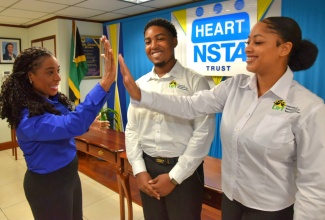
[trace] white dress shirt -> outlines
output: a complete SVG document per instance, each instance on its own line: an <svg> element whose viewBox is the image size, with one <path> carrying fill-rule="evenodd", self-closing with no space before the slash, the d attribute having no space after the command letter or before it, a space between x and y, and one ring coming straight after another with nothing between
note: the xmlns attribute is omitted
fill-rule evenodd
<svg viewBox="0 0 325 220"><path fill-rule="evenodd" d="M191 175L203 161L204 157L208 154L215 131L215 114L204 116L191 120L161 114L155 111L151 111L145 108L137 108L130 105L128 111L128 121L125 132L126 138L126 150L128 159L132 166L133 172L135 174L146 171L146 167L143 158L143 151L147 154L153 157L179 157L179 160L169 174L170 178L174 178L179 184ZM145 90L167 94L188 96L193 94L197 91L211 88L204 76L193 72L192 70L185 68L177 61L171 71L160 78L155 74L153 70L136 81L139 87Z"/></svg>
<svg viewBox="0 0 325 220"><path fill-rule="evenodd" d="M283 209L295 203L294 208L294 220L325 220L325 106L323 100L293 80L293 74L289 67L286 72L269 91L258 98L256 76L238 75L223 82L209 91L198 92L192 97L184 97L176 96L164 97L158 94L142 90L141 103L132 100L132 104L149 106L162 112L171 113L176 116L187 118L218 112L223 112L221 127L222 150L223 154L222 163L222 189L228 198L237 201L250 208L267 211L275 211Z"/></svg>

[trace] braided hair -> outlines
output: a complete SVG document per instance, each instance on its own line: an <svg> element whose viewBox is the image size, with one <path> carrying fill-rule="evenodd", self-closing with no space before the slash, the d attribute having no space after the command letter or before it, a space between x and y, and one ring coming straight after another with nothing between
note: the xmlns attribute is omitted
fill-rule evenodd
<svg viewBox="0 0 325 220"><path fill-rule="evenodd" d="M12 73L3 83L1 87L0 100L0 115L1 119L7 119L10 128L16 128L19 124L22 116L21 111L26 108L30 111L28 117L31 117L41 115L46 112L61 116L61 112L59 111L49 102L42 96L35 92L32 85L29 81L28 72L35 70L42 64L44 57L53 56L51 52L44 48L38 47L33 47L23 50L15 60L13 66ZM58 92L58 101L65 106L71 111L72 109L72 105L68 98L60 92ZM54 98L50 96L49 99Z"/></svg>

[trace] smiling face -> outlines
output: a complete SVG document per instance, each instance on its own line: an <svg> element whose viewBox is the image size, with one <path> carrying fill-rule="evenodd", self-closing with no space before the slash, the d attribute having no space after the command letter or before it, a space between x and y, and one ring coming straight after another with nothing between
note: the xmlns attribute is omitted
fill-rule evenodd
<svg viewBox="0 0 325 220"><path fill-rule="evenodd" d="M176 61L174 54L174 49L177 45L177 38L172 36L172 35L168 30L163 27L157 26L151 26L146 30L145 35L145 49L147 56L155 66L155 67L167 69L168 72L174 65Z"/></svg>
<svg viewBox="0 0 325 220"><path fill-rule="evenodd" d="M29 79L32 83L33 89L39 94L44 97L49 98L49 96L54 96L56 95L58 91L58 87L61 79L60 74L60 67L56 58L50 55L47 55L40 58L36 61L33 64L34 67L28 74Z"/></svg>
<svg viewBox="0 0 325 220"><path fill-rule="evenodd" d="M278 69L282 69L287 66L288 58L291 48L291 42L284 43L280 36L272 30L268 28L266 23L258 22L253 28L248 39L247 46L245 50L247 58L247 64L246 69L250 72L257 73L255 74L263 75Z"/></svg>

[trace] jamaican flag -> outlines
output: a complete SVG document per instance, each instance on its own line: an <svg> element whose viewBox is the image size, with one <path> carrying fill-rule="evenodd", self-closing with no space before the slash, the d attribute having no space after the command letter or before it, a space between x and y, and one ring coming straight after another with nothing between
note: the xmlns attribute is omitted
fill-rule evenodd
<svg viewBox="0 0 325 220"><path fill-rule="evenodd" d="M69 82L69 99L75 103L77 106L80 102L80 88L79 88L81 81L86 73L88 72L88 69L86 59L82 45L81 38L78 29L75 24L75 21L72 22L72 24L71 50L70 51L70 61Z"/></svg>

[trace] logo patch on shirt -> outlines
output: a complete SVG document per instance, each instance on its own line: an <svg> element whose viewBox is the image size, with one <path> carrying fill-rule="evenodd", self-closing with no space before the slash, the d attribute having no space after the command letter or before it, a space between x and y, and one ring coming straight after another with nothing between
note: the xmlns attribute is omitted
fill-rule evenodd
<svg viewBox="0 0 325 220"><path fill-rule="evenodd" d="M175 88L183 90L187 90L187 87L185 85L181 85L179 84L174 80L172 80L169 84L169 88Z"/></svg>
<svg viewBox="0 0 325 220"><path fill-rule="evenodd" d="M272 109L279 110L279 111L283 111L286 106L286 102L283 100L279 100L275 101L273 106Z"/></svg>
<svg viewBox="0 0 325 220"><path fill-rule="evenodd" d="M300 113L300 109L297 107L295 107L287 105L285 101L283 100L278 100L276 101L275 101L272 107L272 109L280 111L284 111L283 110L288 113Z"/></svg>
<svg viewBox="0 0 325 220"><path fill-rule="evenodd" d="M172 80L169 84L169 88L176 88L177 86L177 82L174 80Z"/></svg>
<svg viewBox="0 0 325 220"><path fill-rule="evenodd" d="M187 87L184 85L178 85L177 88L183 90L187 90Z"/></svg>

